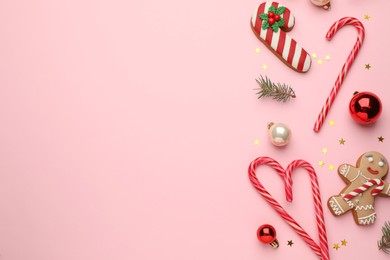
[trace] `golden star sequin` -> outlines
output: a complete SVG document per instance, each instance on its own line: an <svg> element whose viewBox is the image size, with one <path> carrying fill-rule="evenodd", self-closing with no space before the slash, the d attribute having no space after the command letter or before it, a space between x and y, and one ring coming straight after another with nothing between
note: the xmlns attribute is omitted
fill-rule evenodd
<svg viewBox="0 0 390 260"><path fill-rule="evenodd" d="M341 241L342 246L347 246L347 242L348 243L345 239Z"/></svg>
<svg viewBox="0 0 390 260"><path fill-rule="evenodd" d="M339 141L340 146L341 145L344 145L346 141L345 139L341 138Z"/></svg>
<svg viewBox="0 0 390 260"><path fill-rule="evenodd" d="M324 62L322 61L324 60L320 59L316 62L320 65Z"/></svg>
<svg viewBox="0 0 390 260"><path fill-rule="evenodd" d="M338 245L340 244L336 243L334 245L333 243L333 248L337 250L341 247Z"/></svg>
<svg viewBox="0 0 390 260"><path fill-rule="evenodd" d="M365 14L364 17L365 20L369 21L371 18L371 16L367 14Z"/></svg>
<svg viewBox="0 0 390 260"><path fill-rule="evenodd" d="M324 162L323 161L319 161L318 164L321 168L322 167L324 166Z"/></svg>
<svg viewBox="0 0 390 260"><path fill-rule="evenodd" d="M378 138L378 142L384 142L384 139L386 139L382 136L378 136L380 137L376 137Z"/></svg>
<svg viewBox="0 0 390 260"><path fill-rule="evenodd" d="M328 166L328 168L330 171L334 170L334 164L333 166L332 164Z"/></svg>
<svg viewBox="0 0 390 260"><path fill-rule="evenodd" d="M317 58L317 54L315 53L314 52L311 56L313 57L311 58L315 58L313 59Z"/></svg>
<svg viewBox="0 0 390 260"><path fill-rule="evenodd" d="M371 69L371 65L369 64L365 64L365 69L370 70Z"/></svg>
<svg viewBox="0 0 390 260"><path fill-rule="evenodd" d="M260 48L257 47L255 50L256 53L260 53Z"/></svg>
<svg viewBox="0 0 390 260"><path fill-rule="evenodd" d="M328 150L327 148L323 148L322 151L323 154L325 154L329 151Z"/></svg>
<svg viewBox="0 0 390 260"><path fill-rule="evenodd" d="M268 69L268 65L267 64L263 64L262 67L263 70L267 70Z"/></svg>
<svg viewBox="0 0 390 260"><path fill-rule="evenodd" d="M255 139L253 143L256 145L258 145L259 144L259 140L257 139Z"/></svg>
<svg viewBox="0 0 390 260"><path fill-rule="evenodd" d="M335 124L335 123L332 119L329 123L330 126L334 126Z"/></svg>
<svg viewBox="0 0 390 260"><path fill-rule="evenodd" d="M331 60L331 56L329 55L328 54L325 58L326 61L330 61Z"/></svg>
<svg viewBox="0 0 390 260"><path fill-rule="evenodd" d="M294 243L293 242L292 240L288 240L288 244L287 245L291 247Z"/></svg>

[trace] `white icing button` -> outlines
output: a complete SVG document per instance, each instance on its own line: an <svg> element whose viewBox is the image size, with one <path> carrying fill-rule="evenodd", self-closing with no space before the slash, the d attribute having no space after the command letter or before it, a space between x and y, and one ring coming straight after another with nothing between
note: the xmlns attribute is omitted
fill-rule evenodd
<svg viewBox="0 0 390 260"><path fill-rule="evenodd" d="M378 162L378 165L381 167L385 166L384 165L384 163L385 162L382 161Z"/></svg>
<svg viewBox="0 0 390 260"><path fill-rule="evenodd" d="M368 161L371 162L375 161L374 160L373 157L368 157Z"/></svg>

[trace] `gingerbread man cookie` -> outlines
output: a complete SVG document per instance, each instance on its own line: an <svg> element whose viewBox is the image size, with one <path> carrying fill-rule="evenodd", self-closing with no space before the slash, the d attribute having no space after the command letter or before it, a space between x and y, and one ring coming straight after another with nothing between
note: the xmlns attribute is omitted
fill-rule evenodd
<svg viewBox="0 0 390 260"><path fill-rule="evenodd" d="M376 195L386 196L390 196L390 184L382 180L387 175L389 168L388 162L382 154L374 151L370 151L360 156L356 164L356 167L345 163L338 168L338 173L347 185L340 193L339 195L330 197L328 201L328 207L334 216L338 216L352 210L355 221L358 225L364 225L373 224L376 219L376 213L374 207L374 200Z"/></svg>
<svg viewBox="0 0 390 260"><path fill-rule="evenodd" d="M253 13L251 21L251 26L253 31L259 40L263 42L275 55L291 68L298 72L307 72L311 65L311 57L299 44L286 33L287 32L291 31L294 26L295 22L294 16L289 9L274 2L266 2L261 4Z"/></svg>

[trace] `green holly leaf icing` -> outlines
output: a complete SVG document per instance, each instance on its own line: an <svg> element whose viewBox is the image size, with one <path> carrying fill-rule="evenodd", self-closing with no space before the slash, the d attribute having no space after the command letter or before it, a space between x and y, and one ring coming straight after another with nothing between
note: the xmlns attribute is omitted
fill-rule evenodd
<svg viewBox="0 0 390 260"><path fill-rule="evenodd" d="M278 23L274 23L272 26L272 29L274 32L278 32L279 28Z"/></svg>
<svg viewBox="0 0 390 260"><path fill-rule="evenodd" d="M280 18L280 20L278 22L279 27L281 27L285 25L285 21L284 18Z"/></svg>
<svg viewBox="0 0 390 260"><path fill-rule="evenodd" d="M275 12L275 14L276 14L280 15L284 13L286 8L283 6L281 6L277 8Z"/></svg>
<svg viewBox="0 0 390 260"><path fill-rule="evenodd" d="M260 14L260 19L265 20L269 19L268 18L268 14L264 13L262 14Z"/></svg>
<svg viewBox="0 0 390 260"><path fill-rule="evenodd" d="M274 12L274 14L277 10L275 6L270 6L268 10L268 12Z"/></svg>
<svg viewBox="0 0 390 260"><path fill-rule="evenodd" d="M262 25L262 29L266 30L266 28L267 30L270 26L267 20L264 20Z"/></svg>

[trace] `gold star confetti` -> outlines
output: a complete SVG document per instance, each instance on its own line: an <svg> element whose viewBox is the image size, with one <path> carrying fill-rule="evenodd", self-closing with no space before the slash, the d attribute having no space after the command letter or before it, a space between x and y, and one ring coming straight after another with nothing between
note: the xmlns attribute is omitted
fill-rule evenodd
<svg viewBox="0 0 390 260"><path fill-rule="evenodd" d="M331 60L331 56L329 55L328 54L325 58L326 61L330 61Z"/></svg>
<svg viewBox="0 0 390 260"><path fill-rule="evenodd" d="M288 240L288 244L287 245L291 247L294 243L293 242L292 240Z"/></svg>
<svg viewBox="0 0 390 260"><path fill-rule="evenodd" d="M263 64L262 66L263 70L267 70L268 69L268 65L267 64Z"/></svg>
<svg viewBox="0 0 390 260"><path fill-rule="evenodd" d="M369 64L365 64L365 69L369 70L371 67L371 65Z"/></svg>
<svg viewBox="0 0 390 260"><path fill-rule="evenodd" d="M376 137L378 138L378 142L384 142L384 139L386 139L382 136L378 136L380 137Z"/></svg>
<svg viewBox="0 0 390 260"><path fill-rule="evenodd" d="M320 65L324 62L322 61L324 60L320 59L316 62Z"/></svg>
<svg viewBox="0 0 390 260"><path fill-rule="evenodd" d="M324 162L323 161L319 161L318 164L321 168L322 167L324 166Z"/></svg>
<svg viewBox="0 0 390 260"><path fill-rule="evenodd" d="M327 148L323 148L322 151L323 154L325 154L329 151L328 150Z"/></svg>
<svg viewBox="0 0 390 260"><path fill-rule="evenodd" d="M328 166L328 168L330 171L334 170L334 164L333 166L332 164Z"/></svg>
<svg viewBox="0 0 390 260"><path fill-rule="evenodd" d="M347 246L347 242L348 243L345 239L341 241L342 246Z"/></svg>
<svg viewBox="0 0 390 260"><path fill-rule="evenodd" d="M340 145L344 145L346 141L345 139L341 138L339 141Z"/></svg>
<svg viewBox="0 0 390 260"><path fill-rule="evenodd" d="M314 52L311 56L313 57L311 58L315 58L313 59L317 58L317 54L315 53Z"/></svg>
<svg viewBox="0 0 390 260"><path fill-rule="evenodd" d="M369 21L371 18L371 16L367 14L365 14L364 17L365 20Z"/></svg>
<svg viewBox="0 0 390 260"><path fill-rule="evenodd" d="M260 53L260 48L257 47L255 50L256 53Z"/></svg>
<svg viewBox="0 0 390 260"><path fill-rule="evenodd" d="M259 140L257 138L255 141L254 139L254 144L257 145L259 144Z"/></svg>
<svg viewBox="0 0 390 260"><path fill-rule="evenodd" d="M335 243L333 246L334 249L338 250L340 247L338 243Z"/></svg>
<svg viewBox="0 0 390 260"><path fill-rule="evenodd" d="M332 119L329 123L330 126L334 126L335 123Z"/></svg>

